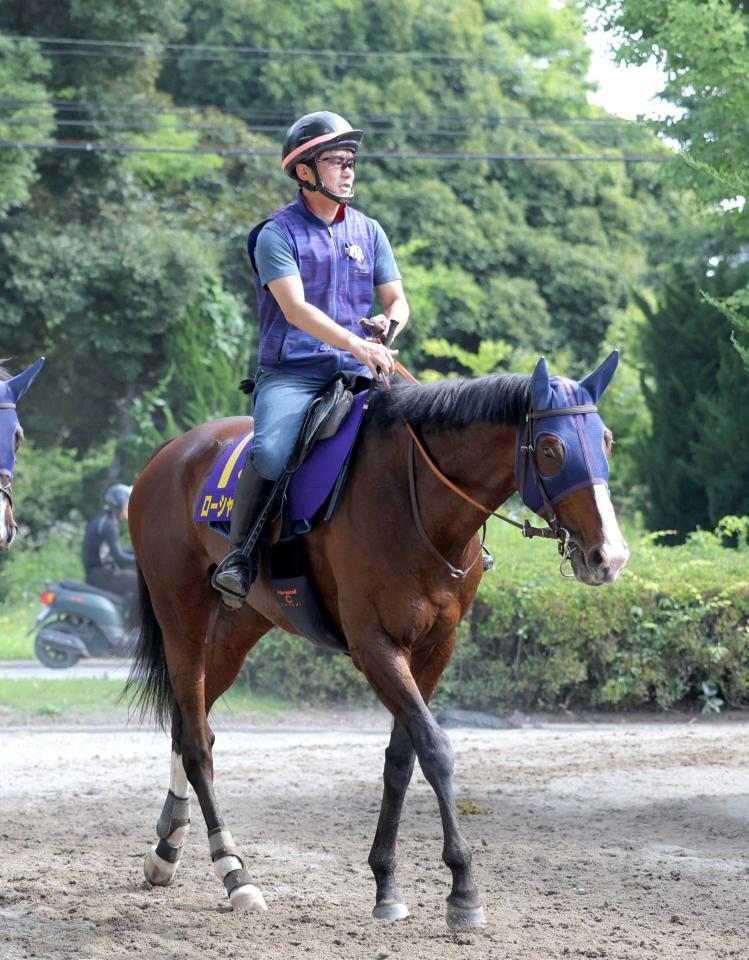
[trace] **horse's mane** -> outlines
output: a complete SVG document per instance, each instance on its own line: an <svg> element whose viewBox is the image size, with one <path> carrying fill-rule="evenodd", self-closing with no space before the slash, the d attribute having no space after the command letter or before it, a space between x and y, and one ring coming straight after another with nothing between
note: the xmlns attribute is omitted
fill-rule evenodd
<svg viewBox="0 0 749 960"><path fill-rule="evenodd" d="M529 405L531 376L518 374L493 374L476 379L451 379L423 385L416 385L399 382L392 385L392 390L377 389L371 399L364 426L370 429L382 429L403 421L405 416L414 428L427 427L445 430L462 428L476 421L517 427L522 424Z"/></svg>

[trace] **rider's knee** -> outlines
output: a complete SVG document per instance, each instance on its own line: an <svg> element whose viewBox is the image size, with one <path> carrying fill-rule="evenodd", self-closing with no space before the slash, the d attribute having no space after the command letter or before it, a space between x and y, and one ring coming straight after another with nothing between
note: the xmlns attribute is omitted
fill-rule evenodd
<svg viewBox="0 0 749 960"><path fill-rule="evenodd" d="M288 458L284 451L280 451L266 448L255 450L254 448L251 454L251 462L254 469L258 475L268 480L275 480L279 478L283 472Z"/></svg>

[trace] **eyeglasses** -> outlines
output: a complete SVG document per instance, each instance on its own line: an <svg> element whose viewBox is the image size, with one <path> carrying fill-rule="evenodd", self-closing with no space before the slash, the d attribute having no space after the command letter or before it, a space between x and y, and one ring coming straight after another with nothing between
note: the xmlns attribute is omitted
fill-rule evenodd
<svg viewBox="0 0 749 960"><path fill-rule="evenodd" d="M329 164L333 167L339 170L355 170L356 164L356 158L351 158L337 157L333 157L323 158L319 158L317 162Z"/></svg>

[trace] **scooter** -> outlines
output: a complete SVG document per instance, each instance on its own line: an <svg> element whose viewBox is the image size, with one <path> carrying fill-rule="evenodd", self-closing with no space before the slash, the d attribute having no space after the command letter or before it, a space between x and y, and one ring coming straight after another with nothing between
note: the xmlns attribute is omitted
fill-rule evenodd
<svg viewBox="0 0 749 960"><path fill-rule="evenodd" d="M133 639L127 631L125 605L122 597L79 581L65 580L48 585L38 598L43 607L26 636L36 633L35 651L38 658L46 667L59 668L73 667L81 658L114 656L124 657L132 654Z"/></svg>

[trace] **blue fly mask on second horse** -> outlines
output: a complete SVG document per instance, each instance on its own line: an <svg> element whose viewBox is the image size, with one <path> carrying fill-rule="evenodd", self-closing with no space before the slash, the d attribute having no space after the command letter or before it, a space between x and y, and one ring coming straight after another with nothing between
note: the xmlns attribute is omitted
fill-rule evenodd
<svg viewBox="0 0 749 960"><path fill-rule="evenodd" d="M17 403L28 389L46 360L42 357L22 373L6 381L0 381L0 486L4 486L8 483L12 482L15 464L16 439L19 423L16 407Z"/></svg>
<svg viewBox="0 0 749 960"><path fill-rule="evenodd" d="M540 359L533 374L531 386L531 408L526 425L520 430L516 460L516 479L522 501L537 514L580 489L598 484L608 487L609 467L604 438L604 426L595 406L609 383L618 365L619 353L615 350L596 370L579 382L560 377L550 377L544 358ZM555 472L545 475L535 460L537 437L549 434L561 443L563 454L561 465L555 463Z"/></svg>

